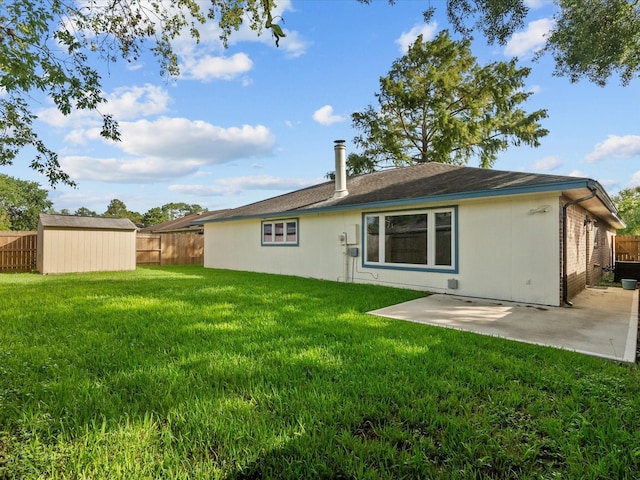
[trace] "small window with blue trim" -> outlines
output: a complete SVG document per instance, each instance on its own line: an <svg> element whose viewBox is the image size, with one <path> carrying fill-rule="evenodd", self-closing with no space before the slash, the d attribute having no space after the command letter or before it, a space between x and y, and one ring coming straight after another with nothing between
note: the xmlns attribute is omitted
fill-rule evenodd
<svg viewBox="0 0 640 480"><path fill-rule="evenodd" d="M299 244L298 239L298 219L284 219L278 220L263 221L261 227L262 232L261 239L261 244L264 246L275 246L279 245L296 246Z"/></svg>

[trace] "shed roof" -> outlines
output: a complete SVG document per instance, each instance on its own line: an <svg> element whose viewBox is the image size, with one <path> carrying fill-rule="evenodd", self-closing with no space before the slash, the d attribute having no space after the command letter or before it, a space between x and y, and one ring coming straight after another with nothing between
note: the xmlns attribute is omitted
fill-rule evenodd
<svg viewBox="0 0 640 480"><path fill-rule="evenodd" d="M334 199L335 183L330 181L226 211L196 223L205 223L243 218L264 217L286 214L310 213L315 211L338 210L367 207L382 207L432 201L450 201L468 198L477 198L554 191L564 192L572 200L592 191L597 192L601 213L608 213L612 222L619 221L617 210L600 184L592 179L565 176L496 170L436 163L425 163L412 166L396 168L348 178L347 183L348 196Z"/></svg>
<svg viewBox="0 0 640 480"><path fill-rule="evenodd" d="M68 215L46 214L39 214L39 224L44 227L66 228L89 229L122 230L132 231L137 229L136 225L128 218L85 217Z"/></svg>

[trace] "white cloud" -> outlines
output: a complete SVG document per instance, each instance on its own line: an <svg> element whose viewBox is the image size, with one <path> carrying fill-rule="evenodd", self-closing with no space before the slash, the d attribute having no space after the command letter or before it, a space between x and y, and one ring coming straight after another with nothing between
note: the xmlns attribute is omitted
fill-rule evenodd
<svg viewBox="0 0 640 480"><path fill-rule="evenodd" d="M593 163L608 158L629 158L640 155L640 135L634 135L618 136L616 135L609 135L606 140L600 143L596 144L593 151L584 158L584 162Z"/></svg>
<svg viewBox="0 0 640 480"><path fill-rule="evenodd" d="M538 9L543 7L548 4L550 4L553 2L550 0L525 0L525 5L531 9Z"/></svg>
<svg viewBox="0 0 640 480"><path fill-rule="evenodd" d="M540 93L542 91L542 87L539 85L531 85L533 86L529 87L528 92L530 92L534 94Z"/></svg>
<svg viewBox="0 0 640 480"><path fill-rule="evenodd" d="M192 161L163 159L151 157L135 158L99 158L84 156L68 156L61 159L60 163L64 171L68 173L72 178L79 180L89 180L105 182L130 183L151 183L159 181L165 181L190 174L195 173L201 165L199 162Z"/></svg>
<svg viewBox="0 0 640 480"><path fill-rule="evenodd" d="M554 170L562 166L562 162L559 156L549 156L538 160L532 164L533 169L541 171L549 171Z"/></svg>
<svg viewBox="0 0 640 480"><path fill-rule="evenodd" d="M114 116L114 118L122 120L138 118L142 116L148 116L161 114L166 112L172 100L168 92L163 88L146 83L143 87L136 86L116 88L112 93L107 96L107 107L101 107L101 110L107 111Z"/></svg>
<svg viewBox="0 0 640 480"><path fill-rule="evenodd" d="M205 55L187 59L185 63L181 67L181 78L197 80L204 82L208 82L215 79L232 80L250 71L253 67L253 62L246 53L238 53L230 57Z"/></svg>
<svg viewBox="0 0 640 480"><path fill-rule="evenodd" d="M553 28L554 22L549 17L529 22L526 31L515 33L508 42L504 50L505 55L512 56L522 56L533 52L543 47L546 42L545 35Z"/></svg>
<svg viewBox="0 0 640 480"><path fill-rule="evenodd" d="M282 48L287 53L287 57L292 58L296 58L305 54L307 50L312 44L301 37L301 36L298 32L285 29L283 30L287 36L284 38L280 39L279 48ZM274 39L270 36L270 43L274 43Z"/></svg>
<svg viewBox="0 0 640 480"><path fill-rule="evenodd" d="M619 185L619 181L612 179L602 179L604 180L599 180L599 183L608 190L609 190L613 189Z"/></svg>
<svg viewBox="0 0 640 480"><path fill-rule="evenodd" d="M223 179L217 179L213 185L192 185L178 184L169 186L169 190L180 194L200 196L222 196L237 195L247 190L275 190L290 191L321 183L326 180L315 178L292 178L276 177L268 175L260 175L256 176L247 176Z"/></svg>
<svg viewBox="0 0 640 480"><path fill-rule="evenodd" d="M638 171L634 173L628 185L629 188L634 188L640 186L640 171Z"/></svg>
<svg viewBox="0 0 640 480"><path fill-rule="evenodd" d="M345 117L333 114L333 107L330 105L326 105L316 110L313 114L313 119L317 122L323 125L331 125L331 124L345 121Z"/></svg>
<svg viewBox="0 0 640 480"><path fill-rule="evenodd" d="M261 125L224 128L202 121L195 121L184 118L174 118L162 117L153 121L144 120L121 124L122 139L118 146L129 155L154 156L165 158L182 158L197 159L204 164L218 164L242 158L270 156L275 144L275 137L267 127Z"/></svg>
<svg viewBox="0 0 640 480"><path fill-rule="evenodd" d="M427 24L420 24L415 26L407 32L403 32L399 38L394 42L399 45L399 49L402 54L407 53L409 46L414 43L418 36L422 34L425 42L433 39L437 31L438 24L434 21Z"/></svg>
<svg viewBox="0 0 640 480"><path fill-rule="evenodd" d="M160 114L167 112L172 99L166 90L160 87L149 84L142 86L135 86L116 88L110 93L105 95L107 102L99 107L102 113L113 115L115 120L119 121ZM41 110L37 114L40 120L51 126L59 128L72 128L77 127L82 131L88 127L97 127L101 125L102 119L96 111L76 110L65 116L55 106ZM76 140L78 140L76 131Z"/></svg>
<svg viewBox="0 0 640 480"><path fill-rule="evenodd" d="M208 81L213 79L232 80L241 74L229 75L237 69L244 68L246 73L250 61L248 55L244 53L236 54L231 58L241 55L247 59L236 58L232 64L227 59L224 67L219 65L220 61L215 59L226 59L221 56L225 49L220 39L221 30L216 22L208 22L204 25L198 25L200 36L198 44L193 40L187 30L173 42L181 64L182 77L193 80ZM276 49L275 42L270 30L264 29L260 32L252 30L246 17L237 31L233 31L228 39L228 45L238 45L244 42L257 42ZM279 21L286 37L280 39L277 50L284 53L288 58L295 58L305 54L310 44L296 31L284 28L284 21ZM280 0L272 14L276 21L280 18L286 18L286 12L294 10L289 0ZM221 76L215 76L222 68L224 72L227 68L232 70L226 74ZM203 9L207 10L208 6L204 5Z"/></svg>
<svg viewBox="0 0 640 480"><path fill-rule="evenodd" d="M585 174L585 173L577 169L575 169L568 173L568 176L573 177L580 177L585 178L589 176Z"/></svg>
<svg viewBox="0 0 640 480"><path fill-rule="evenodd" d="M183 118L162 117L153 121L143 120L121 123L121 141L111 146L121 150L125 154L110 158L99 158L84 156L68 156L61 159L62 168L76 180L95 180L109 182L145 183L171 179L196 173L200 167L243 159L268 156L272 154L276 139L269 129L261 125L224 128L201 121L194 121ZM77 130L71 133L76 141L93 140L100 138L98 128L83 130Z"/></svg>

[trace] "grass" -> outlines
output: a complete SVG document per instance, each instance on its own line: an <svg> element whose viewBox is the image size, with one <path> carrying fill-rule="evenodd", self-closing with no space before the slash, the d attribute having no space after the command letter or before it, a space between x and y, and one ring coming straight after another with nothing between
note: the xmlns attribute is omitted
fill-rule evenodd
<svg viewBox="0 0 640 480"><path fill-rule="evenodd" d="M608 287L616 287L620 288L622 287L622 283L620 281L616 282L614 280L614 276L613 272L608 272L603 275L603 276L601 280L596 284L597 286Z"/></svg>
<svg viewBox="0 0 640 480"><path fill-rule="evenodd" d="M620 364L579 354L456 331L369 316L365 311L418 297L420 292L192 267L143 268L133 272L51 276L17 274L0 276L0 478L92 479L423 478L549 478L619 479L640 477L640 371L637 365Z"/></svg>

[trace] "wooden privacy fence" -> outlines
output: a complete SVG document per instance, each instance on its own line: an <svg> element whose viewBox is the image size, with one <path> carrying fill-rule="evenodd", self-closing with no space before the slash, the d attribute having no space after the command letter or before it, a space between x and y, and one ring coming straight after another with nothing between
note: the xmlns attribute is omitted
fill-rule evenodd
<svg viewBox="0 0 640 480"><path fill-rule="evenodd" d="M203 264L204 260L204 236L196 234L137 234L137 265L176 265Z"/></svg>
<svg viewBox="0 0 640 480"><path fill-rule="evenodd" d="M640 262L640 236L626 235L615 236L615 260L618 262Z"/></svg>
<svg viewBox="0 0 640 480"><path fill-rule="evenodd" d="M204 236L195 234L138 234L136 240L136 265L170 265L203 264L204 256ZM30 272L36 270L37 254L37 232L19 232L9 231L0 233L0 273L19 272Z"/></svg>
<svg viewBox="0 0 640 480"><path fill-rule="evenodd" d="M0 232L0 273L17 272L30 272L36 269L37 251L37 236L36 232L16 232L11 231L7 232Z"/></svg>

